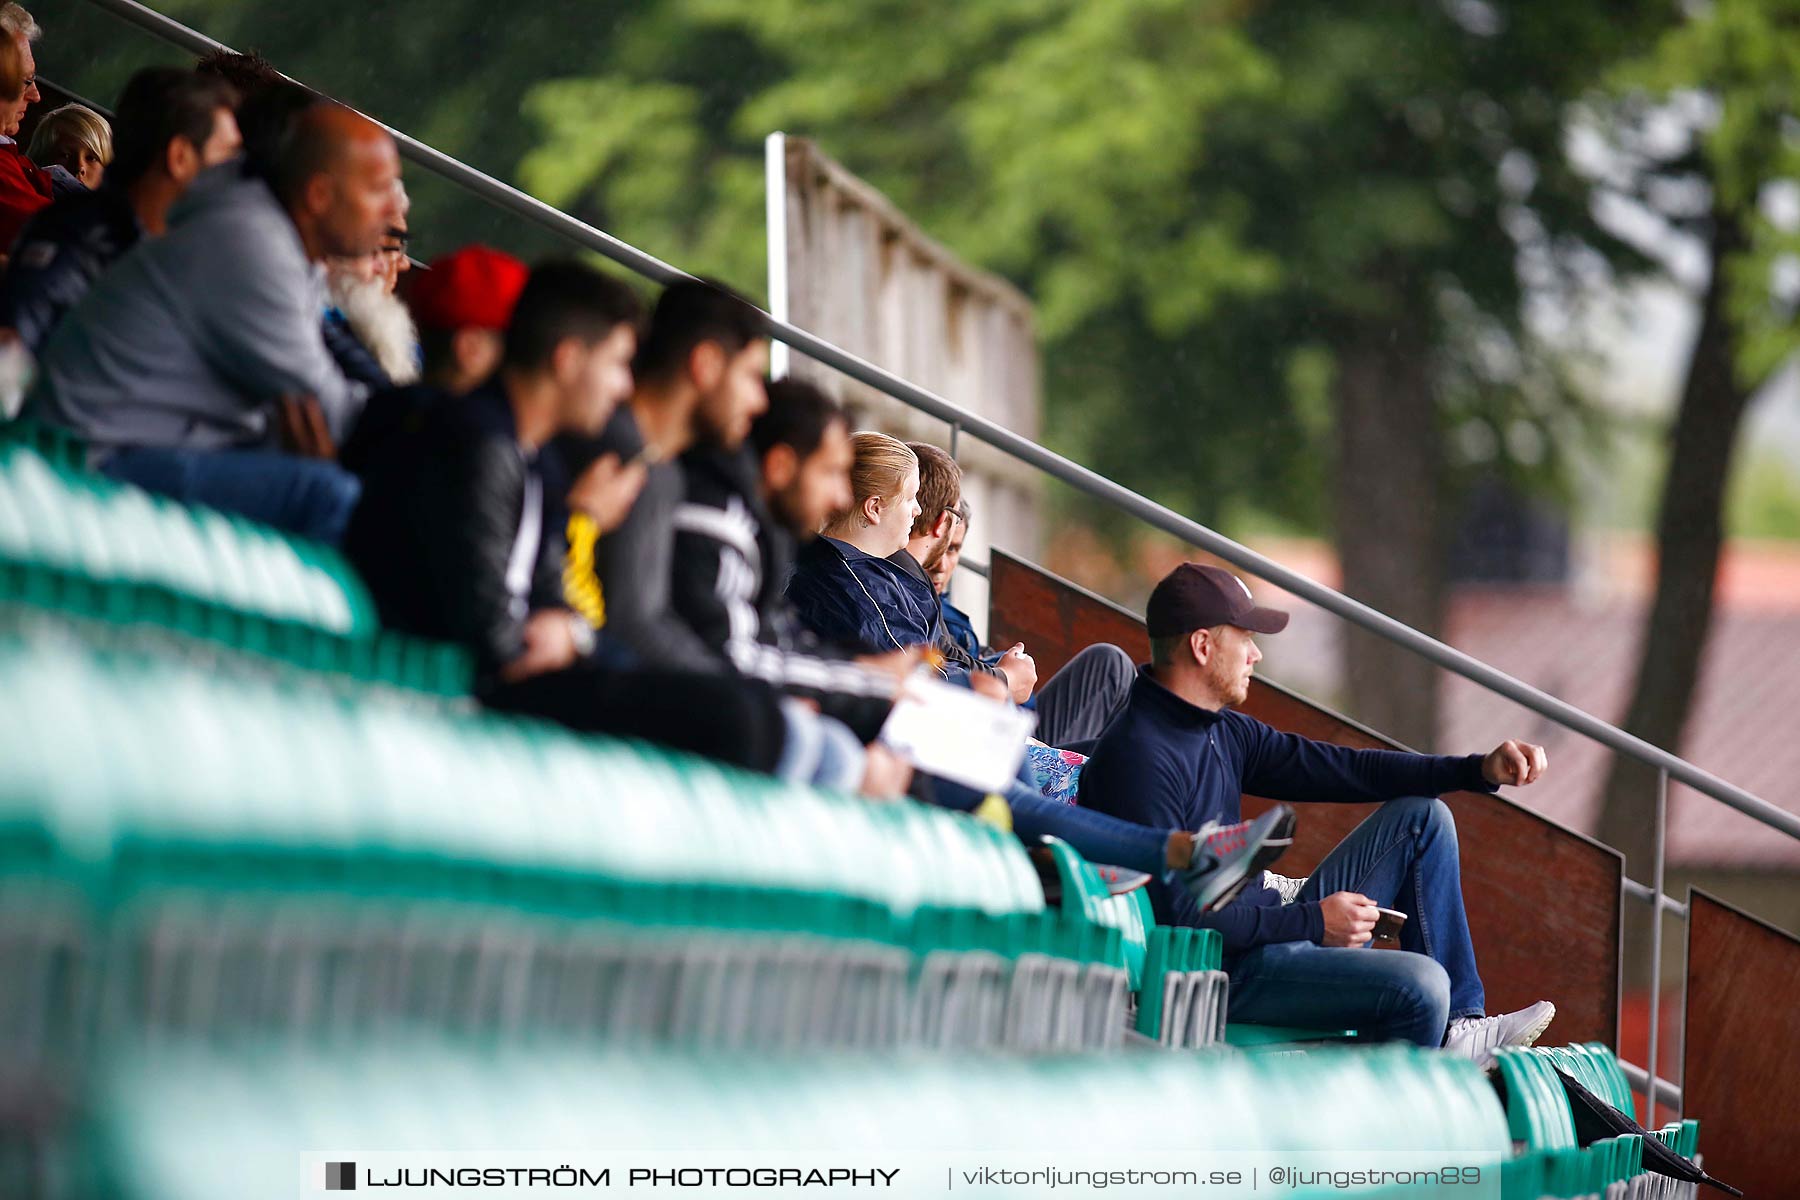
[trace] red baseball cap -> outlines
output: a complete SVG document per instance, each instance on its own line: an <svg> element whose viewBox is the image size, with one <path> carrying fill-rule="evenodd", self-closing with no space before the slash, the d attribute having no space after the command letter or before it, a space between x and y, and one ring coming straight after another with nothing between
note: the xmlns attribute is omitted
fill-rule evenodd
<svg viewBox="0 0 1800 1200"><path fill-rule="evenodd" d="M407 300L416 321L422 327L449 330L472 327L504 332L530 272L524 263L509 255L482 245L470 245L431 261L426 270L409 273Z"/></svg>
<svg viewBox="0 0 1800 1200"><path fill-rule="evenodd" d="M1257 606L1247 584L1225 568L1191 563L1183 563L1158 582L1146 605L1147 632L1154 638L1181 635L1195 630L1227 624L1262 634L1278 633L1288 624L1288 612Z"/></svg>

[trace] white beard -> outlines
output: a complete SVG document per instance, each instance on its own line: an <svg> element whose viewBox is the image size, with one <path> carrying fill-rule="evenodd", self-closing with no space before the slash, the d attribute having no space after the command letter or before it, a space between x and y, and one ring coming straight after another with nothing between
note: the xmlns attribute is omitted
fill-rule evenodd
<svg viewBox="0 0 1800 1200"><path fill-rule="evenodd" d="M395 386L404 386L417 382L419 377L417 328L405 304L387 292L383 280L360 281L351 276L333 272L328 280L331 299L343 313L351 329L373 356Z"/></svg>

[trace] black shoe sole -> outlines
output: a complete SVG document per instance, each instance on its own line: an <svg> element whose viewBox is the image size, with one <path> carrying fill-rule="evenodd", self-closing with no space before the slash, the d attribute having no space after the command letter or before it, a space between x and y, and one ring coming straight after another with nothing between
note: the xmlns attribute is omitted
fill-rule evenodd
<svg viewBox="0 0 1800 1200"><path fill-rule="evenodd" d="M1297 824L1296 816L1291 809L1282 809L1280 817L1244 861L1242 866L1230 869L1236 875L1216 896L1200 900L1201 912L1213 912L1232 902L1239 896L1250 881L1282 857L1291 845Z"/></svg>

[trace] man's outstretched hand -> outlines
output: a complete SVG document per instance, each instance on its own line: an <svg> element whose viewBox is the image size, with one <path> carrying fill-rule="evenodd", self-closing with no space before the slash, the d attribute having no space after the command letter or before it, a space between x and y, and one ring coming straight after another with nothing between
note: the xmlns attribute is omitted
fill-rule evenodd
<svg viewBox="0 0 1800 1200"><path fill-rule="evenodd" d="M1484 757L1482 764L1482 775L1488 782L1497 786L1511 785L1520 786L1535 783L1547 770L1547 754L1543 747L1515 739L1504 742Z"/></svg>

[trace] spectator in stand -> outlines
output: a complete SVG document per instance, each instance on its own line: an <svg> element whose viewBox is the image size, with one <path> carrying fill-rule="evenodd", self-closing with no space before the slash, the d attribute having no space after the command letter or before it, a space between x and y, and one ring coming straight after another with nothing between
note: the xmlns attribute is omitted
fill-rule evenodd
<svg viewBox="0 0 1800 1200"><path fill-rule="evenodd" d="M478 660L478 696L495 709L551 718L579 730L643 738L765 772L777 768L783 749L783 720L775 696L766 687L729 677L620 669L593 655L595 632L563 602L559 583L562 543L550 514L561 497L604 529L615 528L641 488L643 472L602 458L566 488L555 457L544 449L558 434L596 435L617 404L629 395L639 302L628 287L581 264L553 261L534 270L516 305L498 375L486 385L431 407L417 436L392 439L378 447L345 547L369 584L385 623L418 634L469 646Z"/></svg>
<svg viewBox="0 0 1800 1200"><path fill-rule="evenodd" d="M206 504L323 541L338 541L358 493L357 479L327 459L366 396L337 369L321 338L322 282L316 265L329 257L373 254L397 217L399 160L392 138L379 126L337 104L313 100L294 113L278 159L257 165L267 178L228 163L204 173L171 210L167 235L140 243L73 308L46 343L31 403L40 417L85 439L104 473L184 501ZM296 453L281 453L278 438Z"/></svg>
<svg viewBox="0 0 1800 1200"><path fill-rule="evenodd" d="M687 625L672 604L677 512L686 489L679 455L687 451L739 454L754 419L767 405L764 381L769 352L758 309L717 285L695 281L670 284L659 298L635 362L636 385L629 407L622 408L597 444L572 442L562 447L572 462L645 459L646 487L621 527L603 537L578 511L570 519L571 563L566 591L609 639L648 666L731 676L735 669ZM850 727L795 698L783 697L784 755L777 772L784 778L838 789L891 795L904 790L911 768L884 750L869 751ZM596 569L583 572L587 545Z"/></svg>
<svg viewBox="0 0 1800 1200"><path fill-rule="evenodd" d="M173 68L147 68L131 76L117 101L116 155L99 190L61 199L34 217L24 229L0 286L0 324L13 328L34 353L40 352L52 329L117 259L144 237L158 237L165 233L169 209L203 170L233 159L242 147L234 115L235 95L225 83Z"/></svg>
<svg viewBox="0 0 1800 1200"><path fill-rule="evenodd" d="M982 645L969 616L950 602L948 598L955 571L959 565L972 515L972 506L965 495L955 506L956 523L947 537L943 552L936 565L926 572L940 598L939 605L947 633L971 658L994 662L999 657Z"/></svg>
<svg viewBox="0 0 1800 1200"><path fill-rule="evenodd" d="M446 399L466 394L492 377L501 359L505 329L528 274L525 264L501 252L477 244L439 258L408 279L407 301L417 328L421 360L421 377L414 384L377 394L369 399L338 459L348 469L361 476L380 445L392 437L417 432L430 408Z"/></svg>
<svg viewBox="0 0 1800 1200"><path fill-rule="evenodd" d="M629 404L618 409L600 440L586 443L571 441L562 448L574 467L608 452L627 462L642 457L649 471L644 490L623 526L593 546L605 630L646 664L698 671L719 670L717 655L678 616L670 602L675 535L674 516L685 495L680 456L696 443L733 449L742 445L753 420L767 406L764 378L768 363L768 343L756 308L729 291L705 282L677 282L659 297L634 365L635 389ZM578 529L570 544L579 553L582 534Z"/></svg>
<svg viewBox="0 0 1800 1200"><path fill-rule="evenodd" d="M1545 1000L1518 1012L1488 1018L1464 910L1455 822L1439 795L1456 790L1486 791L1536 782L1548 765L1542 747L1508 740L1485 756L1443 757L1382 750L1355 750L1279 732L1233 709L1245 701L1260 652L1253 635L1278 633L1288 614L1256 606L1247 585L1223 568L1193 564L1178 566L1154 590L1145 609L1153 660L1136 681L1126 711L1110 726L1081 775L1082 805L1139 823L1159 825L1237 820L1243 793L1292 802L1381 803L1380 807L1326 857L1308 880L1254 882L1234 903L1204 915L1181 893L1151 885L1158 921L1218 928L1224 937L1232 1019L1315 1028L1354 1028L1362 1034L1445 1048L1485 1063L1499 1045L1531 1045L1553 1018L1555 1007ZM1365 953L1380 905L1398 908L1410 917L1400 932L1402 952Z"/></svg>
<svg viewBox="0 0 1800 1200"><path fill-rule="evenodd" d="M801 548L786 594L803 624L819 637L870 655L928 645L946 656L940 671L950 680L987 688L999 698L1010 694L1010 683L998 669L974 662L942 633L935 592L906 548L922 508L919 501L921 477L919 458L906 444L879 432L864 431L853 434L852 504L828 519L822 534Z"/></svg>
<svg viewBox="0 0 1800 1200"><path fill-rule="evenodd" d="M892 667L910 671L913 655L891 656L883 673L824 655L829 653L797 632L779 588L795 539L811 540L825 519L849 505L852 453L847 422L840 408L818 389L802 381L784 380L768 386L768 408L751 430L752 455L696 450L687 454L689 496L677 511L676 607L715 652L747 673L777 680L855 725L861 715L883 716L888 704L873 697L892 693ZM1047 800L1020 783L1005 793L1015 830L1029 842L1046 835L1062 838L1095 863L1166 877L1204 909L1230 896L1253 871L1276 859L1291 837L1291 813L1273 812L1248 825L1192 831L1144 828ZM937 803L967 812L985 797L944 780L928 780L923 790Z"/></svg>
<svg viewBox="0 0 1800 1200"><path fill-rule="evenodd" d="M49 173L40 169L23 152L16 142L27 108L42 99L35 78L35 60L31 44L41 36L41 29L31 14L15 2L0 3L0 254L8 254L26 220L54 198L54 183Z"/></svg>
<svg viewBox="0 0 1800 1200"><path fill-rule="evenodd" d="M286 82L286 79L260 51L253 49L247 52L220 49L209 53L196 61L193 72L203 77L216 79L226 84L247 100L274 85Z"/></svg>
<svg viewBox="0 0 1800 1200"><path fill-rule="evenodd" d="M69 175L81 190L93 191L100 186L106 169L113 159L113 137L111 127L104 117L83 105L71 103L54 110L42 118L33 133L27 157L45 169L60 168Z"/></svg>
<svg viewBox="0 0 1800 1200"><path fill-rule="evenodd" d="M419 335L408 307L395 294L400 273L411 265L406 260L407 234L405 212L409 203L402 188L400 218L386 232L380 249L371 255L331 260L327 267L327 287L330 304L324 315L322 335L345 377L366 384L373 393L411 385L419 379Z"/></svg>
<svg viewBox="0 0 1800 1200"><path fill-rule="evenodd" d="M798 538L810 538L827 515L848 503L850 444L843 414L828 398L807 384L786 380L767 386L768 410L752 425L750 446L701 445L683 455L684 499L676 509L671 602L675 616L698 637L721 666L774 684L788 694L805 698L850 727L864 744L875 739L892 706L899 680L913 669L920 656L900 652L861 664L799 630L781 593Z"/></svg>
<svg viewBox="0 0 1800 1200"><path fill-rule="evenodd" d="M1038 715L1037 737L1050 745L1077 751L1088 750L1127 702L1137 670L1129 654L1118 646L1104 643L1085 647L1037 691L1032 703ZM981 645L969 617L948 600L948 590L966 538L972 509L965 497L956 506L957 521L949 531L943 552L927 571L938 597L946 632L967 653L979 661L1004 662L1004 657ZM1023 645L1013 648L1023 658Z"/></svg>
<svg viewBox="0 0 1800 1200"><path fill-rule="evenodd" d="M506 326L527 274L524 265L511 256L483 245L468 246L432 262L424 272L408 277L407 298L419 328L423 363L422 382L448 395L462 395L487 380L499 363Z"/></svg>
<svg viewBox="0 0 1800 1200"><path fill-rule="evenodd" d="M19 95L14 99L12 107L0 111L0 136L10 140L17 138L29 106L43 99L36 83L35 61L33 46L41 37L42 29L29 12L19 4L10 1L0 4L0 36L13 42L20 53Z"/></svg>
<svg viewBox="0 0 1800 1200"><path fill-rule="evenodd" d="M1001 681L1013 702L1022 705L1028 702L1036 682L1035 666L1020 645L988 662L968 652L946 627L929 574L941 561L949 540L958 527L957 506L961 498L961 470L949 452L922 442L908 442L906 447L913 452L919 468L919 512L904 549L888 559L912 580L909 588L925 606L922 611L930 622L930 642L950 661L972 672L988 672Z"/></svg>

